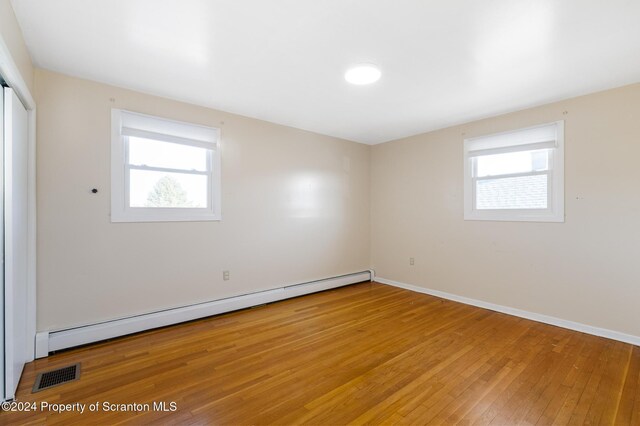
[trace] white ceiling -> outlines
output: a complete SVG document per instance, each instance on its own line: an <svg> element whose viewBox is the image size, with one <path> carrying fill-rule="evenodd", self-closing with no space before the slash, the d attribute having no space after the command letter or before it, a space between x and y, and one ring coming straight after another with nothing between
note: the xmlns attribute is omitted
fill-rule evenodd
<svg viewBox="0 0 640 426"><path fill-rule="evenodd" d="M556 100L640 81L640 1L632 0L177 0L12 0L13 5L34 62L39 67L321 133L373 144ZM362 62L378 63L384 75L372 86L351 86L342 78L347 66Z"/></svg>

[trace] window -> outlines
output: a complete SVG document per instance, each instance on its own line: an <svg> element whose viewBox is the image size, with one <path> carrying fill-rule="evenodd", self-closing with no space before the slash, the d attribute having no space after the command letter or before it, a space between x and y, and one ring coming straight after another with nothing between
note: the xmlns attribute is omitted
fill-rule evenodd
<svg viewBox="0 0 640 426"><path fill-rule="evenodd" d="M468 139L464 140L465 200L465 220L537 221L552 222L564 222L563 151L564 121L514 131Z"/></svg>
<svg viewBox="0 0 640 426"><path fill-rule="evenodd" d="M160 118L117 109L112 109L112 161L111 222L193 221L220 220L220 174L219 133L218 129Z"/></svg>

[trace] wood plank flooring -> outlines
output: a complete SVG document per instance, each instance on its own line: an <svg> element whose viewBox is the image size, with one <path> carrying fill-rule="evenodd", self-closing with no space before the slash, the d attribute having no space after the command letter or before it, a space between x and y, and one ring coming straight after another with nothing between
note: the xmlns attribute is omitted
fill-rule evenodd
<svg viewBox="0 0 640 426"><path fill-rule="evenodd" d="M135 335L56 354L26 366L16 400L55 403L101 404L98 412L53 413L45 411L0 413L0 424L303 424L497 424L571 424L640 425L640 348L635 346L514 317L376 283L364 283ZM37 373L81 361L82 375L80 380L34 394L30 391ZM104 411L104 404L150 404L150 411ZM176 403L176 411L153 411L153 402Z"/></svg>

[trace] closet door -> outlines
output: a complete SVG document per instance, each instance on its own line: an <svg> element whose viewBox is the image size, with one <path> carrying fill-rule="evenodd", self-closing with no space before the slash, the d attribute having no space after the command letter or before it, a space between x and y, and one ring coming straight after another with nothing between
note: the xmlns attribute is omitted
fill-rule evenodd
<svg viewBox="0 0 640 426"><path fill-rule="evenodd" d="M11 88L4 88L4 252L5 256L4 273L4 310L5 376L5 400L14 397L23 368L29 357L27 353L27 253L28 229L27 225L28 213L28 113Z"/></svg>
<svg viewBox="0 0 640 426"><path fill-rule="evenodd" d="M0 346L0 374L0 401L5 401L5 378L6 374L5 361L5 332L4 291L4 199L4 90L0 85L0 296L2 296L2 300L0 300Z"/></svg>

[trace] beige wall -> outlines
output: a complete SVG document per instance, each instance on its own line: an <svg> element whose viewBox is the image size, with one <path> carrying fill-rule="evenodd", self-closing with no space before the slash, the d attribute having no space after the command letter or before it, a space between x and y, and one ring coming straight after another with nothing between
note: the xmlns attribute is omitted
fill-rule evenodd
<svg viewBox="0 0 640 426"><path fill-rule="evenodd" d="M639 336L640 264L640 175L636 160L640 155L640 85L624 87L371 147L48 72L37 69L35 83L38 106L38 229L38 331L57 329L251 292L372 268L380 277ZM223 155L223 221L219 223L160 223L112 224L109 220L110 153L109 112L113 106L222 128ZM565 224L463 221L462 139L561 119L566 121L565 157ZM231 270L231 281L222 281L222 270ZM94 186L101 191L95 196L89 192ZM408 257L415 257L415 266L409 266Z"/></svg>
<svg viewBox="0 0 640 426"><path fill-rule="evenodd" d="M370 150L368 146L70 77L36 69L35 88L38 111L38 331L52 330L252 292L369 269L369 177ZM160 223L110 223L110 111L112 107L120 108L222 128L222 222ZM230 270L230 281L222 281L222 270ZM94 187L100 190L95 196L89 191Z"/></svg>
<svg viewBox="0 0 640 426"><path fill-rule="evenodd" d="M28 52L20 29L15 16L10 0L0 0L0 33L12 56L22 76L30 91L33 91L33 81L34 71L29 53Z"/></svg>
<svg viewBox="0 0 640 426"><path fill-rule="evenodd" d="M371 168L372 220L372 265L378 276L405 283L640 336L640 165L640 84L624 87L383 144L373 147ZM484 222L463 220L463 139L562 119L566 121L565 152L565 223ZM415 257L415 266L409 266L409 257Z"/></svg>

